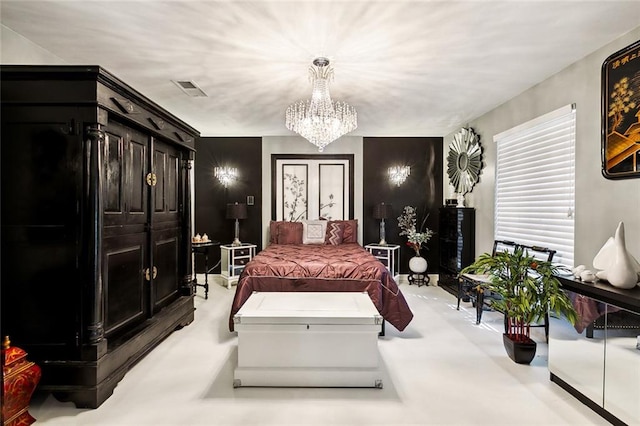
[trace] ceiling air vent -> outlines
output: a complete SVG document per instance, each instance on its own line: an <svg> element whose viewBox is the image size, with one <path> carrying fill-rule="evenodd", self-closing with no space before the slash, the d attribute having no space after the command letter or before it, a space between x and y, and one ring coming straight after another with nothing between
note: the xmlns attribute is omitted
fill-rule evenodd
<svg viewBox="0 0 640 426"><path fill-rule="evenodd" d="M209 96L193 81L179 80L172 80L184 93L191 97L205 97Z"/></svg>

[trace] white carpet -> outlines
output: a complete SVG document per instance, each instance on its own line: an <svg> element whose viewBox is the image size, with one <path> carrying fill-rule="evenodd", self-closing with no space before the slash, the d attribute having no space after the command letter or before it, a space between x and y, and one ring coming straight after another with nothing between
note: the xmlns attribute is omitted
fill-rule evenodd
<svg viewBox="0 0 640 426"><path fill-rule="evenodd" d="M50 395L35 395L29 412L37 419L36 425L347 425L608 425L606 421L549 380L547 365L547 348L542 329L534 329L532 337L538 342L538 351L531 365L519 365L509 359L502 344L502 315L486 311L481 325L475 325L475 311L467 302L457 311L455 298L441 288L431 286L415 287L403 283L400 287L416 317L403 333L387 323L385 336L378 339L384 388L232 388L233 373L237 360L237 336L228 331L228 318L235 287L230 290L214 283L206 301L201 287L196 297L195 321L189 326L175 332L131 369L115 389L114 394L97 409L78 409L71 403L61 403Z"/></svg>

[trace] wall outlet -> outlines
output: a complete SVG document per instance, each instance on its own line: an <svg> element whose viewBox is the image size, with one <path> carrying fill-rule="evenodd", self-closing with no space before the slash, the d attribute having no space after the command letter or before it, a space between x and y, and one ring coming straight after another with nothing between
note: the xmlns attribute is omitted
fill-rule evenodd
<svg viewBox="0 0 640 426"><path fill-rule="evenodd" d="M247 205L254 205L254 196L247 196Z"/></svg>

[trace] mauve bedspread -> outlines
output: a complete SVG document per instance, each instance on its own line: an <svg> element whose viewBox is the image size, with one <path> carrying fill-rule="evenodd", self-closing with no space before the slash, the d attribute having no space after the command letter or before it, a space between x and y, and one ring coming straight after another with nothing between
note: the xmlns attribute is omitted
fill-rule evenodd
<svg viewBox="0 0 640 426"><path fill-rule="evenodd" d="M383 318L401 332L412 321L413 315L402 293L384 265L358 243L345 243L338 245L310 245L298 244L286 245L272 244L257 254L245 267L239 278L229 320L229 329L233 331L233 317L253 292L284 291L366 291Z"/></svg>

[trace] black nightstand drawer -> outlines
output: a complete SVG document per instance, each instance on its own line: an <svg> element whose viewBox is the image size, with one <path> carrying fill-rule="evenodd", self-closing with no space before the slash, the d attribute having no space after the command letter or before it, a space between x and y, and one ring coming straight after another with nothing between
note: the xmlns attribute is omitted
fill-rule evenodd
<svg viewBox="0 0 640 426"><path fill-rule="evenodd" d="M247 256L248 256L250 252L250 248L246 247L248 248L240 248L234 249L234 257Z"/></svg>
<svg viewBox="0 0 640 426"><path fill-rule="evenodd" d="M246 258L235 258L233 263L235 267L236 266L239 266L246 265L249 261L250 260L247 256Z"/></svg>
<svg viewBox="0 0 640 426"><path fill-rule="evenodd" d="M384 249L371 249L371 252L374 256L379 257L387 258L389 255L389 251Z"/></svg>

